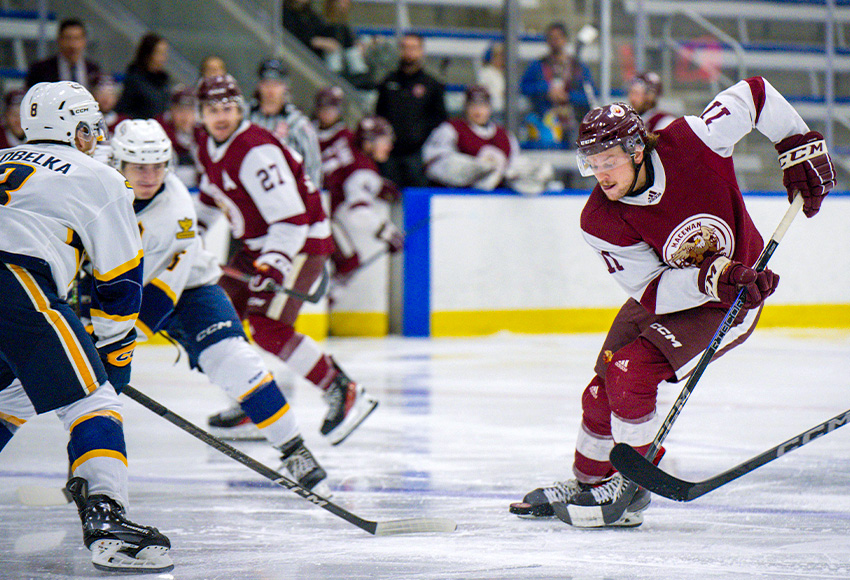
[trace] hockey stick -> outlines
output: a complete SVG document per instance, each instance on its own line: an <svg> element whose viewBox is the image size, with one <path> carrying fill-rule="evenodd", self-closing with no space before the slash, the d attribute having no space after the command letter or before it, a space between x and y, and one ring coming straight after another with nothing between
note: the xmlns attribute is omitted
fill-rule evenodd
<svg viewBox="0 0 850 580"><path fill-rule="evenodd" d="M183 418L129 385L122 392L138 403L217 450L270 480L274 483L291 491L313 504L326 510L371 534L377 536L412 533L439 532L452 532L458 526L453 520L442 518L417 518L387 521L372 521L361 518L326 499L301 486L293 480L287 478Z"/></svg>
<svg viewBox="0 0 850 580"><path fill-rule="evenodd" d="M643 461L651 466L663 442L706 368L719 348L724 337L734 324L735 320L743 308L745 290L742 288L722 321L710 343L703 353L650 446ZM763 250L753 269L759 272L763 271L803 204L803 197L798 193ZM630 482L619 498L608 507L609 517L622 515L637 490L637 485ZM616 469L628 477L620 468L621 457L627 453L622 450L630 445L618 442L611 451L609 458Z"/></svg>
<svg viewBox="0 0 850 580"><path fill-rule="evenodd" d="M307 294L290 289L282 285L278 285L272 290L277 293L283 293L295 298L306 302L315 303L319 302L328 289L330 278L327 265L325 263L319 284L317 288L314 292ZM253 276L228 265L223 265L221 268L225 276L244 282L249 282Z"/></svg>
<svg viewBox="0 0 850 580"><path fill-rule="evenodd" d="M639 453L629 446L623 446L619 452L618 469L630 480L654 493L673 500L684 502L692 501L804 445L845 425L850 419L850 409L744 462L733 468L711 478L697 482L690 482L679 479L663 471L651 463L647 464Z"/></svg>

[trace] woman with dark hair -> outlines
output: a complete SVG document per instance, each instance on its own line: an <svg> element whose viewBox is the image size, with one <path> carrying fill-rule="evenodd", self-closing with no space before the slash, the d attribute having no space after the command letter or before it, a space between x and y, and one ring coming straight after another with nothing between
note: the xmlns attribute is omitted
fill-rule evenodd
<svg viewBox="0 0 850 580"><path fill-rule="evenodd" d="M134 59L127 68L122 95L114 110L133 118L153 118L162 114L167 110L170 100L170 78L165 69L165 64L168 58L169 45L165 39L154 33L148 33L140 40Z"/></svg>

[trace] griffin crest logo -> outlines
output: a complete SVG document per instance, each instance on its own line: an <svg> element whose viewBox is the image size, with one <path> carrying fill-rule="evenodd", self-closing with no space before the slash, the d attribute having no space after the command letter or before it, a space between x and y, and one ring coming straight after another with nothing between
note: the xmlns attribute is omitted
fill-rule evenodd
<svg viewBox="0 0 850 580"><path fill-rule="evenodd" d="M674 228L663 247L663 260L675 268L699 267L705 259L717 254L722 254L728 256L734 255L734 240L731 227L722 220L713 215L701 214L691 218Z"/></svg>

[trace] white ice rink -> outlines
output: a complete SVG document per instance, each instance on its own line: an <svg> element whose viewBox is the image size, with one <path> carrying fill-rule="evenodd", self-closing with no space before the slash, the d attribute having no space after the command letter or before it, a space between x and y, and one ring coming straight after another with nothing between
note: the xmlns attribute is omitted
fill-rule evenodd
<svg viewBox="0 0 850 580"><path fill-rule="evenodd" d="M172 539L173 573L153 577L187 580L530 579L850 579L850 428L841 429L691 503L677 503L655 496L641 527L634 529L575 530L555 519L528 521L508 514L508 505L535 487L568 477L580 414L580 395L589 378L602 335L540 336L501 335L478 339L329 340L327 346L348 372L382 401L374 415L340 447L330 447L317 432L326 408L317 391L298 383L292 401L308 444L328 471L334 502L364 518L449 517L459 522L456 533L375 537L276 486L125 398L125 429L130 462L131 520L157 526ZM669 453L662 466L690 481L710 477L850 408L850 337L848 333L758 330L748 343L709 366L665 443ZM28 508L16 502L16 488L25 485L62 485L65 479L67 438L52 414L25 425L0 456L0 579L106 578L94 569L82 542L78 516L72 506ZM134 368L135 387L201 426L226 400L202 375L189 371L170 346L138 348ZM277 469L276 455L263 443L242 443L240 448ZM659 408L664 415L683 385L664 385Z"/></svg>

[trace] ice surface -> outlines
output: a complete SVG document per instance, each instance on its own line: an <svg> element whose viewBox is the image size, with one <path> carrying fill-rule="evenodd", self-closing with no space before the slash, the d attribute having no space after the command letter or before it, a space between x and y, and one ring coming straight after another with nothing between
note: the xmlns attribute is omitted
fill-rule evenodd
<svg viewBox="0 0 850 580"><path fill-rule="evenodd" d="M580 394L587 383L602 335L520 336L507 334L475 339L335 339L326 345L346 370L380 399L380 407L344 444L332 448L318 433L325 408L318 391L299 381L291 398L307 443L328 471L335 503L370 521L432 516L451 518L460 524L456 533L374 537L258 476L126 398L124 416L130 465L131 519L158 527L172 539L174 572L152 577L182 579L330 580L385 579L577 579L850 579L850 428L841 429L689 504L655 497L641 527L629 530L580 530L553 519L529 521L508 514L507 506L535 487L568 477L579 420ZM690 481L712 476L850 407L850 339L849 333L758 330L748 343L709 366L668 438L664 468ZM105 578L91 564L73 507L27 508L17 502L16 488L26 485L63 485L66 468L66 437L57 419L49 414L25 425L0 456L0 579ZM180 361L171 347L138 348L134 368L134 386L198 425L225 404L225 395ZM276 453L263 443L240 443L239 448L277 469ZM664 384L659 407L664 415L682 386Z"/></svg>

